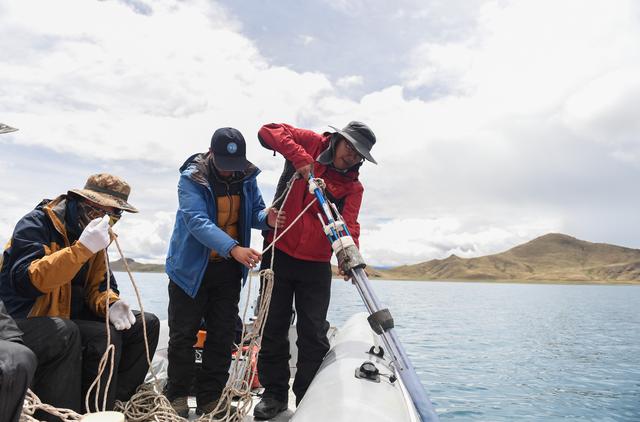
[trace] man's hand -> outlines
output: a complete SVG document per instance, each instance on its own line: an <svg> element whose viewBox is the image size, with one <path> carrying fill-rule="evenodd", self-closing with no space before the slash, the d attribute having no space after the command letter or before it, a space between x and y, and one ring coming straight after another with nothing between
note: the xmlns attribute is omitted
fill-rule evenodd
<svg viewBox="0 0 640 422"><path fill-rule="evenodd" d="M130 308L128 304L122 300L118 300L111 305L109 311L109 320L114 326L116 330L121 331L119 330L130 329L134 325L136 321L135 317Z"/></svg>
<svg viewBox="0 0 640 422"><path fill-rule="evenodd" d="M339 267L337 272L338 274L338 275L343 277L344 281L347 281L351 279L351 273L347 274L342 270Z"/></svg>
<svg viewBox="0 0 640 422"><path fill-rule="evenodd" d="M338 275L342 276L345 281L348 281L352 279L351 271L349 274L347 274L342 270L338 266L337 273ZM364 268L365 275L368 277L370 276L369 272Z"/></svg>
<svg viewBox="0 0 640 422"><path fill-rule="evenodd" d="M342 253L338 253L337 256L338 264L337 271L338 275L342 276L345 281L347 281L352 278L351 277L351 271L347 274L343 269L344 266L345 268L345 261L344 263L345 256L344 252Z"/></svg>
<svg viewBox="0 0 640 422"><path fill-rule="evenodd" d="M109 216L105 215L104 217L94 219L88 224L80 235L79 242L92 252L94 254L101 250L106 248L110 244L111 240L109 232Z"/></svg>
<svg viewBox="0 0 640 422"><path fill-rule="evenodd" d="M268 225L273 228L277 227L278 228L284 228L286 221L286 213L284 210L279 212L279 210L275 208L268 208L268 212L267 221Z"/></svg>
<svg viewBox="0 0 640 422"><path fill-rule="evenodd" d="M250 269L254 268L260 261L262 257L261 253L251 248L244 247L237 245L231 249L230 254L234 259L246 267Z"/></svg>
<svg viewBox="0 0 640 422"><path fill-rule="evenodd" d="M308 181L310 174L312 170L312 164L308 164L306 165L296 169L296 172L302 177L304 181Z"/></svg>

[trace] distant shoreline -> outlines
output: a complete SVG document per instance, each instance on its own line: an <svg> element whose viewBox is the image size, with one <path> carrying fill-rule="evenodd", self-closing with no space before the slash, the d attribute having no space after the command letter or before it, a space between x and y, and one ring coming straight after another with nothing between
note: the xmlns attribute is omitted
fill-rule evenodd
<svg viewBox="0 0 640 422"><path fill-rule="evenodd" d="M433 282L444 282L467 283L479 283L502 284L539 284L546 285L550 284L565 285L632 285L640 286L640 280L629 281L609 280L535 280L509 280L505 279L495 280L486 279L480 280L458 279L425 279L393 278L373 278L370 280L393 281Z"/></svg>
<svg viewBox="0 0 640 422"><path fill-rule="evenodd" d="M640 285L640 250L608 244L587 242L562 233L549 233L501 253L471 258L463 258L453 255L443 259L434 259L420 263L387 268L367 267L366 271L370 279L382 279L392 281L447 281L452 282L530 284L599 285ZM164 264L143 264L127 258L127 264L132 271L164 273ZM124 269L124 262L119 260L112 263L112 269L116 271ZM332 265L332 273L337 275L338 271L336 266Z"/></svg>
<svg viewBox="0 0 640 422"><path fill-rule="evenodd" d="M381 277L377 276L369 278L373 281L400 281L423 282L444 282L467 283L509 284L532 284L547 285L551 284L562 285L594 285L598 286L613 285L627 285L640 286L640 280L627 281L613 280L532 280L510 279L498 279L500 280L484 279L473 280L467 279L422 279ZM148 270L134 270L131 272L138 273L161 274L165 275L164 271ZM126 269L117 268L113 268L113 272L121 272L126 273ZM334 275L334 281L345 282L345 281ZM258 272L252 272L253 277L257 277Z"/></svg>

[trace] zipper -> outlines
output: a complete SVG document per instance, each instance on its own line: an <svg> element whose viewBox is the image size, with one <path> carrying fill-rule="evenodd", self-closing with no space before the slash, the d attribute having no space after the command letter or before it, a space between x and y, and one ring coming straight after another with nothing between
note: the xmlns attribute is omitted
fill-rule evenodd
<svg viewBox="0 0 640 422"><path fill-rule="evenodd" d="M224 229L225 233L228 233L228 227L230 223L232 210L233 208L233 198L230 193L230 185L227 181L223 180L224 185L225 183L226 189L226 194L229 200L229 208L228 217L225 223Z"/></svg>

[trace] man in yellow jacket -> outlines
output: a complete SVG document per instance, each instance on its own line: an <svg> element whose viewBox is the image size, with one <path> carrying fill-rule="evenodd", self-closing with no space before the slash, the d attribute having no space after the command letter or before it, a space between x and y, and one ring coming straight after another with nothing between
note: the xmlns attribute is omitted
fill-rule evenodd
<svg viewBox="0 0 640 422"><path fill-rule="evenodd" d="M50 399L50 405L67 407L82 413L85 394L97 375L98 363L107 347L107 335L105 325L106 310L108 306L112 342L116 348L113 376L107 398L107 407L112 409L115 399L127 401L142 382L148 369L142 332L142 318L145 317L151 356L156 350L159 332L159 321L154 314L134 312L119 296L116 281L106 263L106 249L111 241L110 227L121 218L123 211L138 212L128 201L130 186L118 177L107 174L98 174L89 177L84 189L75 189L52 200L44 200L17 223L11 239L4 252L0 275L0 297L24 334L23 341L39 359L56 349L67 349L66 354L82 354L82 359L65 362L64 377L59 384L38 385L38 371L34 383L35 393ZM104 392L108 374L108 367L101 380L100 391ZM43 333L57 332L53 344L50 335L45 337ZM68 340L80 337L80 342ZM107 277L111 285L107 289Z"/></svg>

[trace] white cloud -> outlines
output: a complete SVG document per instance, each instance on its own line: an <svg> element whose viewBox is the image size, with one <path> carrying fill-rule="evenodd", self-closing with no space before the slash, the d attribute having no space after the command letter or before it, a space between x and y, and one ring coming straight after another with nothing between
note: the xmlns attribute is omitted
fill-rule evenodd
<svg viewBox="0 0 640 422"><path fill-rule="evenodd" d="M338 79L336 82L336 86L340 88L347 89L356 86L361 86L364 81L363 77L360 75L350 75Z"/></svg>
<svg viewBox="0 0 640 422"><path fill-rule="evenodd" d="M473 24L460 29L459 41L415 40L413 65L405 70L405 85L389 86L354 100L341 96L340 89L361 88L369 76L360 62L352 68L359 71L334 82L319 72L301 73L269 62L242 32L240 22L210 1L154 1L151 14L141 14L121 3L72 0L57 2L13 0L0 5L0 46L6 58L0 67L1 120L21 130L0 138L5 154L0 191L11 200L0 218L0 240L9 236L12 224L41 198L50 197L82 184L87 175L100 170L120 174L133 185L132 201L144 212L124 218L118 227L126 254L137 259L162 261L168 243L176 205L177 168L189 154L207 149L212 131L219 126L236 126L246 135L249 159L264 170L259 179L267 204L284 162L259 146L254 135L261 124L272 121L286 122L322 131L358 119L371 125L379 140L372 152L381 165L363 165L362 178L366 190L361 215L363 252L372 265L409 263L455 253L465 257L497 252L548 231L565 231L588 240L632 242L640 235L640 224L618 224L606 204L615 204L621 215L630 215L640 204L629 192L638 176L640 88L637 76L640 63L638 8L633 2L485 2ZM330 1L335 8L349 14L369 3ZM53 162L28 160L35 150L49 151ZM427 10L410 2L402 7L405 15Z"/></svg>
<svg viewBox="0 0 640 422"><path fill-rule="evenodd" d="M612 155L624 162L630 162L640 164L640 107L640 63L636 66L610 71L586 84L567 99L562 117L565 124L579 136L592 141L612 147Z"/></svg>
<svg viewBox="0 0 640 422"><path fill-rule="evenodd" d="M1 44L3 51L14 52L13 59L0 68L6 120L22 128L21 142L102 158L113 159L141 156L151 160L174 160L202 147L214 126L232 125L251 133L262 119L275 118L294 120L299 109L310 106L317 95L332 87L324 76L310 73L299 74L287 69L268 65L249 40L235 31L236 24L210 2L166 2L155 4L153 16L140 15L121 3L66 0L65 4L33 1L8 2ZM33 14L32 9L41 7L41 13ZM63 12L70 9L76 10L74 14Z"/></svg>
<svg viewBox="0 0 640 422"><path fill-rule="evenodd" d="M357 13L367 7L367 0L324 0L325 3L332 8L343 13L353 15L357 15Z"/></svg>
<svg viewBox="0 0 640 422"><path fill-rule="evenodd" d="M115 232L120 233L126 233L126 236L121 236L119 242L125 257L130 257L135 256L136 260L143 262L163 262L166 255L167 245L170 238L174 222L175 213L165 212L156 212L151 216L143 216L132 214L127 214L114 228ZM117 248L113 247L109 249L112 258L120 259Z"/></svg>
<svg viewBox="0 0 640 422"><path fill-rule="evenodd" d="M424 86L447 91L441 94L462 93L472 88L464 86L464 75L470 71L474 60L474 49L465 43L452 43L442 44L426 43L417 47L413 53L413 66L406 70L406 83L408 87L413 88Z"/></svg>
<svg viewBox="0 0 640 422"><path fill-rule="evenodd" d="M299 39L302 45L307 46L314 42L316 39L315 37L308 35L301 35L300 34Z"/></svg>
<svg viewBox="0 0 640 422"><path fill-rule="evenodd" d="M407 84L412 87L419 86L448 90L453 93L462 92L467 99L474 101L478 109L489 109L494 114L512 115L541 113L557 107L571 94L594 79L611 70L638 64L640 57L639 44L640 34L637 6L631 1L617 2L615 8L607 1L584 2L575 0L559 2L548 1L530 2L489 2L482 7L478 20L478 28L466 39L459 42L441 44L429 42L417 46L414 51L414 66L407 71Z"/></svg>
<svg viewBox="0 0 640 422"><path fill-rule="evenodd" d="M443 259L453 254L466 258L498 253L543 234L557 231L562 225L562 221L544 220L539 218L527 219L520 217L503 220L499 226L492 221L487 225L478 224L476 216L465 217L409 218L399 218L376 225L372 225L362 233L361 246L365 260L381 266L392 266L415 263L432 259Z"/></svg>

